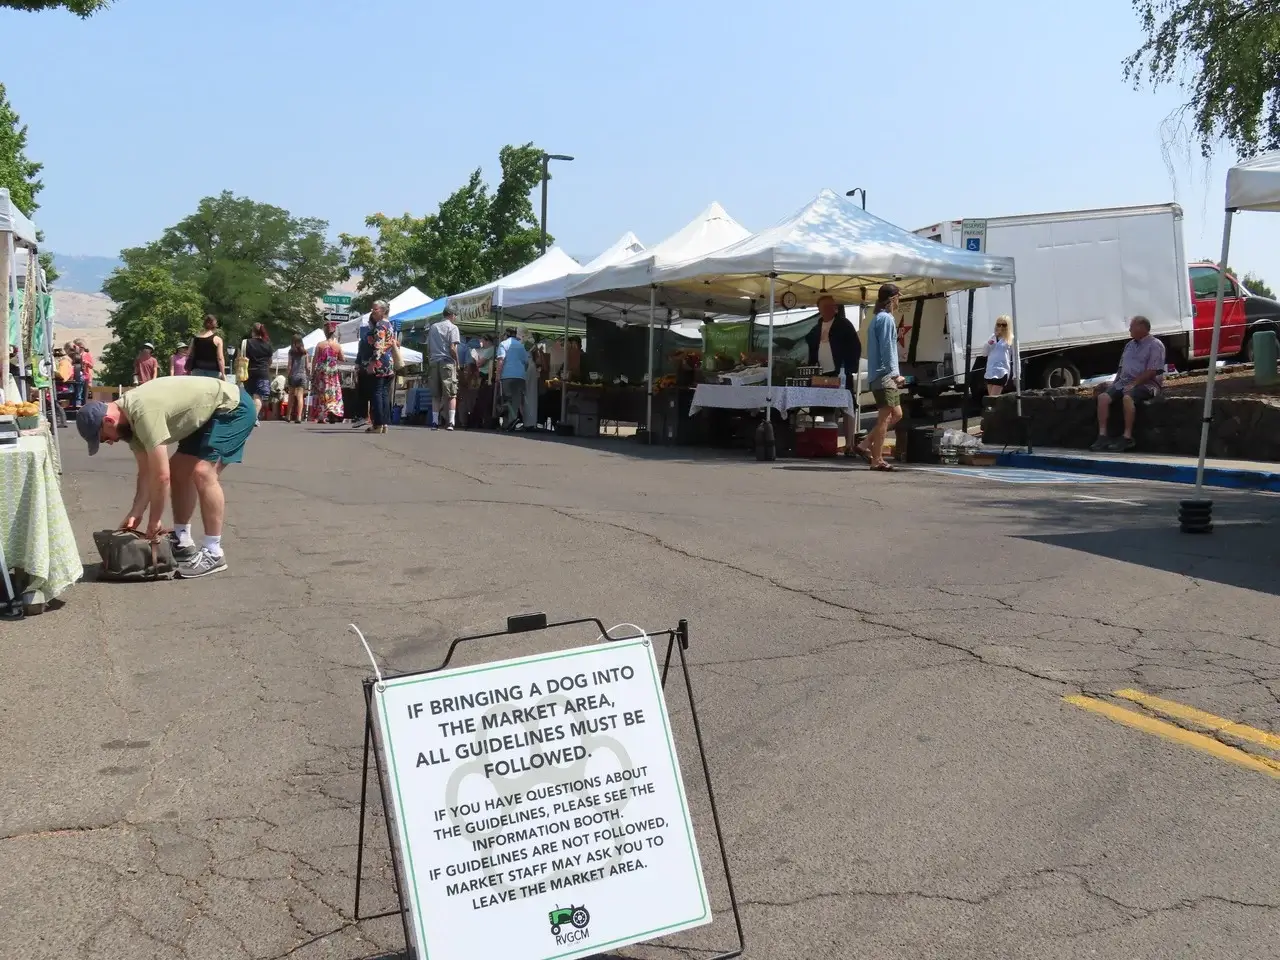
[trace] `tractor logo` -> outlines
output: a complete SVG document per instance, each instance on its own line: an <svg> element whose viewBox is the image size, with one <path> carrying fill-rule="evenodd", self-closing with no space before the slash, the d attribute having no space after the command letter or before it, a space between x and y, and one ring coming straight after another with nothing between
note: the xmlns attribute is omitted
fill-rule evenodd
<svg viewBox="0 0 1280 960"><path fill-rule="evenodd" d="M589 913L585 906L573 906L566 908L556 908L549 912L550 930L552 935L558 936L563 926L570 925L577 929L582 929L588 926L590 918Z"/></svg>

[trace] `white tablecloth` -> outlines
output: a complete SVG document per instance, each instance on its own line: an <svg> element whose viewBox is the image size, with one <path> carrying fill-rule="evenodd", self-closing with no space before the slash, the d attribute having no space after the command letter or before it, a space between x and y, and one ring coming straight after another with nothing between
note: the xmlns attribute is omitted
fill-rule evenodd
<svg viewBox="0 0 1280 960"><path fill-rule="evenodd" d="M63 503L49 436L22 436L17 445L0 447L0 542L8 567L24 569L31 577L31 589L44 595L38 602L56 597L81 577L83 571L72 528Z"/></svg>
<svg viewBox="0 0 1280 960"><path fill-rule="evenodd" d="M698 384L690 408L691 415L702 408L753 410L763 410L771 393L771 406L785 416L794 408L835 408L854 413L853 400L848 389L836 387L739 386L711 384Z"/></svg>

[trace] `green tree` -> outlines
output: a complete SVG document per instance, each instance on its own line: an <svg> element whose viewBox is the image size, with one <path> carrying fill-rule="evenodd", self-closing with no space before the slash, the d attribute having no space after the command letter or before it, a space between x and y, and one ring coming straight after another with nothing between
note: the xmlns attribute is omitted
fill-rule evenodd
<svg viewBox="0 0 1280 960"><path fill-rule="evenodd" d="M437 212L420 218L407 213L397 218L376 214L366 219L366 226L377 231L376 237L344 234L339 238L349 253L349 266L361 274L355 306L362 310L374 299L391 297L413 284L432 296L455 294L509 274L537 257L540 235L530 194L540 181L542 151L531 144L503 147L499 155L502 177L497 190L491 192L477 168L466 183L438 205Z"/></svg>
<svg viewBox="0 0 1280 960"><path fill-rule="evenodd" d="M1124 61L1124 76L1137 86L1174 84L1182 88L1187 98L1177 118L1190 117L1191 135L1207 159L1218 141L1225 139L1243 156L1280 146L1280 0L1131 0L1147 40Z"/></svg>
<svg viewBox="0 0 1280 960"><path fill-rule="evenodd" d="M0 7L11 8L26 11L40 11L63 8L85 19L110 5L110 0L0 0Z"/></svg>
<svg viewBox="0 0 1280 960"><path fill-rule="evenodd" d="M7 94L4 85L0 82L0 186L9 189L11 201L27 216L33 216L39 205L35 197L45 186L38 176L44 165L29 159L26 155L27 136L28 128L20 122L20 118L7 99ZM58 277L51 253L41 253L39 259L51 285ZM38 242L43 242L43 232L37 235Z"/></svg>
<svg viewBox="0 0 1280 960"><path fill-rule="evenodd" d="M144 342L152 342L163 364L181 342L188 342L199 326L204 313L204 297L193 282L176 280L172 273L163 266L130 262L131 251L126 251L126 267L116 271L105 283L103 290L115 303L108 325L114 337L104 350L100 360L107 383L131 383L133 361Z"/></svg>
<svg viewBox="0 0 1280 960"><path fill-rule="evenodd" d="M1275 299L1275 295L1267 283L1257 274L1251 271L1244 274L1241 278L1242 284L1253 294L1271 299Z"/></svg>
<svg viewBox="0 0 1280 960"><path fill-rule="evenodd" d="M155 267L166 273L175 284L187 285L198 292L205 311L218 317L226 343L236 346L254 324L262 321L276 338L310 330L321 321L317 300L347 274L341 250L326 241L327 222L318 219L294 217L283 209L226 193L201 200L196 212L166 230L160 239L146 246L122 251L123 266L104 283L104 292L116 299L113 290L127 292L139 281L134 275ZM128 343L128 314L116 336Z"/></svg>

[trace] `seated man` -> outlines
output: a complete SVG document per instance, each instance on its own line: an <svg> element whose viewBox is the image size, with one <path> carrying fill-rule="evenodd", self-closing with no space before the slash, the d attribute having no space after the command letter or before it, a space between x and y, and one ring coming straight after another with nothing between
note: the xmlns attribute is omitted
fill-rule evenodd
<svg viewBox="0 0 1280 960"><path fill-rule="evenodd" d="M1162 341L1150 334L1151 325L1146 317L1136 316L1130 321L1129 330L1132 338L1124 347L1117 376L1111 383L1099 385L1097 392L1098 437L1091 446L1091 450L1131 450L1136 446L1133 435L1137 401L1155 398L1162 388L1165 369L1165 347ZM1108 423L1112 403L1118 399L1123 401L1124 437L1113 440L1108 437Z"/></svg>
<svg viewBox="0 0 1280 960"><path fill-rule="evenodd" d="M102 442L128 441L137 462L135 498L121 528L136 529L149 506L146 536L156 539L162 530L162 519L172 487L175 552L182 578L200 577L227 569L220 539L226 506L219 478L225 465L241 462L246 441L258 420L252 398L239 386L217 378L185 376L157 378L130 391L114 402L91 401L77 415L77 427L93 456ZM189 530L198 496L205 535L202 546L197 549ZM166 444L179 444L171 459L166 451Z"/></svg>

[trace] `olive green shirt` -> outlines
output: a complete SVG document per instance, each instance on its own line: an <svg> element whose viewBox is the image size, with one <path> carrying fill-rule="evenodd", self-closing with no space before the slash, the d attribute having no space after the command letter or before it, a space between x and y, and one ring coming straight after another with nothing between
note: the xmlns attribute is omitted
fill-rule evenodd
<svg viewBox="0 0 1280 960"><path fill-rule="evenodd" d="M239 386L213 377L188 375L164 377L146 383L124 394L118 402L132 430L130 447L136 451L147 452L167 444L178 442L195 433L217 414L234 410L241 402Z"/></svg>

